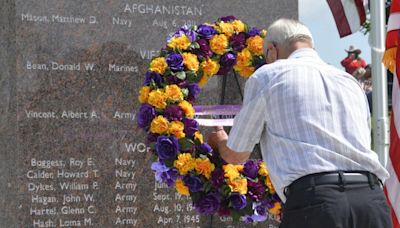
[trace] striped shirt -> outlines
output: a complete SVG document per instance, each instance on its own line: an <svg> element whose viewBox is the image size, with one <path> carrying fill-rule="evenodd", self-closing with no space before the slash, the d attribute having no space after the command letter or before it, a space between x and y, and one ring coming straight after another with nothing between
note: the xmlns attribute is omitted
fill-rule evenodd
<svg viewBox="0 0 400 228"><path fill-rule="evenodd" d="M284 60L279 60L271 64L264 65L253 74L246 83L244 99L242 109L235 118L233 127L230 133L227 145L230 149L240 152L253 151L255 145L260 142L263 158L266 163L273 183L279 196L285 201L283 190L295 180L308 174L338 170L365 170L374 173L383 181L388 178L389 174L379 162L377 154L370 149L371 140L370 117L367 99L358 82L350 75L323 62L313 49L306 48L297 50Z"/></svg>

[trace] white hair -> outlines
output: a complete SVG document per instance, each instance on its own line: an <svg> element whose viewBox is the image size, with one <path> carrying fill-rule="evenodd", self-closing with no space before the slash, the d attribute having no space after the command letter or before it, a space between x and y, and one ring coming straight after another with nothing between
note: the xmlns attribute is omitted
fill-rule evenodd
<svg viewBox="0 0 400 228"><path fill-rule="evenodd" d="M278 19L269 26L266 41L273 43L280 44L288 47L291 43L299 41L309 43L313 47L314 45L312 35L308 28L304 25L298 21L290 19Z"/></svg>

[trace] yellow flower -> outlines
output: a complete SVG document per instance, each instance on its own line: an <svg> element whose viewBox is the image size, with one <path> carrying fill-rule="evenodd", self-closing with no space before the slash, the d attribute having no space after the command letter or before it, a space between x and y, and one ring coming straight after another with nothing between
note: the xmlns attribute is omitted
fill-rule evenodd
<svg viewBox="0 0 400 228"><path fill-rule="evenodd" d="M245 178L241 178L237 179L233 180L235 181L230 181L228 184L232 192L237 192L241 194L246 194L247 192L247 179Z"/></svg>
<svg viewBox="0 0 400 228"><path fill-rule="evenodd" d="M202 133L198 131L197 130L194 134L194 139L198 140L201 144L204 142Z"/></svg>
<svg viewBox="0 0 400 228"><path fill-rule="evenodd" d="M194 116L195 111L192 105L192 104L185 100L184 100L179 103L179 107L183 110L186 116L186 117L191 118L195 117Z"/></svg>
<svg viewBox="0 0 400 228"><path fill-rule="evenodd" d="M160 134L166 133L167 132L169 127L169 123L167 119L160 115L158 116L152 120L150 128L150 132Z"/></svg>
<svg viewBox="0 0 400 228"><path fill-rule="evenodd" d="M244 66L236 65L235 64L234 69L239 72L239 74L243 77L248 77L252 75L254 73L255 69L253 66Z"/></svg>
<svg viewBox="0 0 400 228"><path fill-rule="evenodd" d="M219 63L214 61L210 59L207 59L201 63L201 66L203 70L203 76L210 77L214 75L218 72L220 67Z"/></svg>
<svg viewBox="0 0 400 228"><path fill-rule="evenodd" d="M167 85L165 88L165 94L168 100L170 100L174 102L178 102L183 100L183 95L181 91L180 87L174 84L172 85Z"/></svg>
<svg viewBox="0 0 400 228"><path fill-rule="evenodd" d="M268 187L270 194L274 194L276 191L273 185L269 176L267 176L265 180L265 185Z"/></svg>
<svg viewBox="0 0 400 228"><path fill-rule="evenodd" d="M211 163L209 159L207 158L203 159L201 158L197 158L195 162L196 162L195 170L200 174L204 175L207 179L209 179L211 175L211 174L214 170L215 169L215 165Z"/></svg>
<svg viewBox="0 0 400 228"><path fill-rule="evenodd" d="M154 59L153 59L150 64L150 71L156 72L160 74L164 74L167 67L168 66L164 57L158 57Z"/></svg>
<svg viewBox="0 0 400 228"><path fill-rule="evenodd" d="M251 53L248 48L244 48L242 51L237 54L237 61L236 65L243 66L247 66L251 65L252 56Z"/></svg>
<svg viewBox="0 0 400 228"><path fill-rule="evenodd" d="M228 164L223 166L224 174L225 177L232 181L240 177L240 173L239 171L243 170L243 166L242 165L238 165Z"/></svg>
<svg viewBox="0 0 400 228"><path fill-rule="evenodd" d="M232 36L232 34L233 34L235 30L234 29L234 25L228 22L224 22L222 21L218 24L219 28L219 31L224 34L228 37Z"/></svg>
<svg viewBox="0 0 400 228"><path fill-rule="evenodd" d="M234 31L238 33L243 32L244 32L245 28L245 24L241 21L240 20L236 20L232 22L232 24Z"/></svg>
<svg viewBox="0 0 400 228"><path fill-rule="evenodd" d="M168 47L175 49L186 50L188 49L191 43L189 38L185 35L182 35L178 37L174 37L167 43Z"/></svg>
<svg viewBox="0 0 400 228"><path fill-rule="evenodd" d="M260 35L261 37L265 37L267 34L267 30L263 30L265 29L261 30Z"/></svg>
<svg viewBox="0 0 400 228"><path fill-rule="evenodd" d="M258 174L262 175L260 176L265 176L265 177L269 175L267 168L264 162L261 162L259 166L259 169Z"/></svg>
<svg viewBox="0 0 400 228"><path fill-rule="evenodd" d="M182 122L178 121L172 121L169 126L169 130L168 130L170 134L173 134L176 138L180 139L184 137L185 137L185 133L183 132L184 128L184 124Z"/></svg>
<svg viewBox="0 0 400 228"><path fill-rule="evenodd" d="M175 185L177 191L182 195L189 196L189 189L184 183L182 179L177 179Z"/></svg>
<svg viewBox="0 0 400 228"><path fill-rule="evenodd" d="M274 205L274 207L269 209L268 208L268 212L274 215L278 215L280 213L281 209L281 204L279 202L275 202Z"/></svg>
<svg viewBox="0 0 400 228"><path fill-rule="evenodd" d="M196 164L195 163L195 159L193 159L190 153L182 153L178 155L178 159L174 161L174 167L176 167L177 168L180 175L185 175L190 171L194 170Z"/></svg>
<svg viewBox="0 0 400 228"><path fill-rule="evenodd" d="M198 83L199 86L202 87L206 84L207 84L209 78L207 77L209 76L203 75L201 79Z"/></svg>
<svg viewBox="0 0 400 228"><path fill-rule="evenodd" d="M262 55L263 53L263 47L264 41L261 37L257 35L258 36L254 36L247 39L246 42L247 46L251 52L257 55Z"/></svg>
<svg viewBox="0 0 400 228"><path fill-rule="evenodd" d="M198 71L199 67L199 63L198 59L196 55L191 53L183 53L182 55L184 64L186 67L188 69L192 71Z"/></svg>
<svg viewBox="0 0 400 228"><path fill-rule="evenodd" d="M149 93L148 100L147 102L152 105L156 107L156 108L163 109L165 108L167 104L166 101L167 98L165 93L162 91L158 89L156 90L154 90Z"/></svg>
<svg viewBox="0 0 400 228"><path fill-rule="evenodd" d="M228 37L223 34L219 34L221 35L216 35L211 38L210 41L210 47L213 52L217 54L222 55L226 52L227 52L228 42Z"/></svg>
<svg viewBox="0 0 400 228"><path fill-rule="evenodd" d="M150 87L146 86L144 86L140 89L139 94L140 94L138 98L140 103L146 103L148 99L150 91Z"/></svg>

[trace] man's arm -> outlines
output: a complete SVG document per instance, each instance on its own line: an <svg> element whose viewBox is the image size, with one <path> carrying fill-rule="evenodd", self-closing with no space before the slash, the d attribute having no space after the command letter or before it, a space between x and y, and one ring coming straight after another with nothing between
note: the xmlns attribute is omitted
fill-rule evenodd
<svg viewBox="0 0 400 228"><path fill-rule="evenodd" d="M231 164L241 164L245 162L250 156L251 152L239 152L232 150L226 145L228 138L228 136L222 127L216 127L216 131L212 132L208 137L208 144L215 150L219 153L222 159Z"/></svg>

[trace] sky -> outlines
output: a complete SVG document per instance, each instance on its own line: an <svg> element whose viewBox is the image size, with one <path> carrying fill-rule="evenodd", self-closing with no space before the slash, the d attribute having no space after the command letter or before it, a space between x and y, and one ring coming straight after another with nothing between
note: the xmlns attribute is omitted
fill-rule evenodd
<svg viewBox="0 0 400 228"><path fill-rule="evenodd" d="M358 32L340 39L333 17L326 0L299 0L299 20L308 27L313 35L316 50L324 61L341 69L344 69L339 62L348 55L347 54L344 49L348 49L351 44L362 51L361 56L367 63L371 63L371 50L368 41L368 35L364 35L362 32Z"/></svg>

